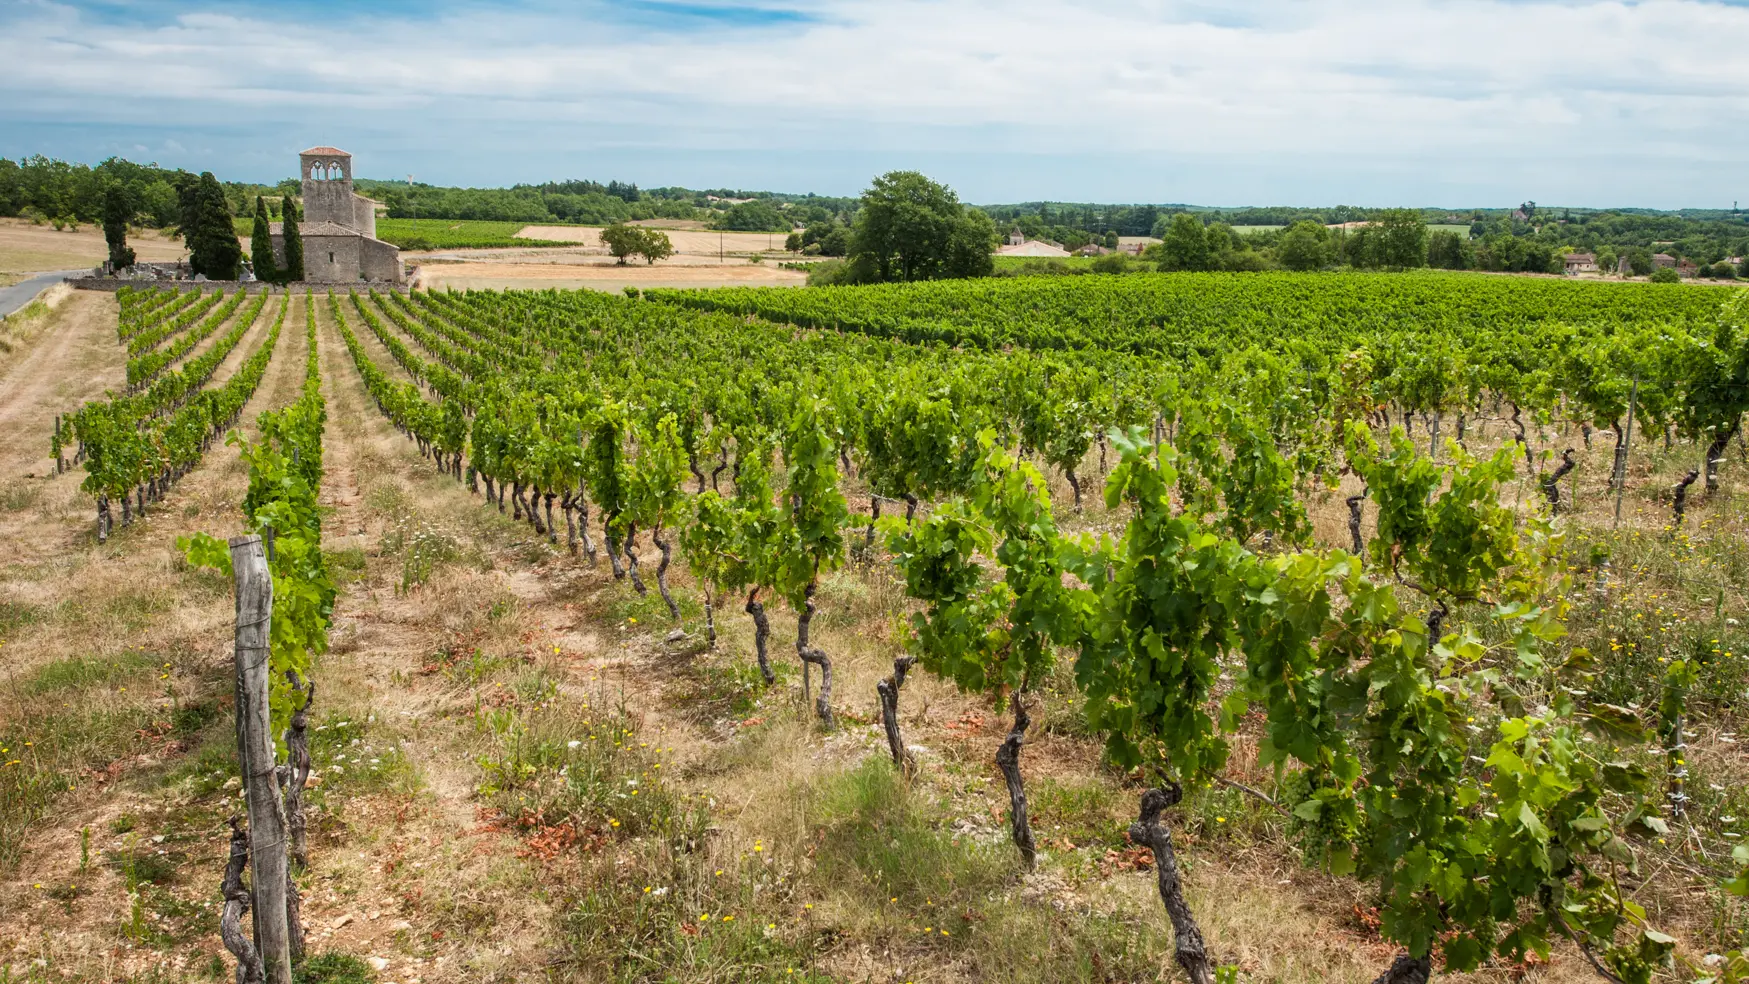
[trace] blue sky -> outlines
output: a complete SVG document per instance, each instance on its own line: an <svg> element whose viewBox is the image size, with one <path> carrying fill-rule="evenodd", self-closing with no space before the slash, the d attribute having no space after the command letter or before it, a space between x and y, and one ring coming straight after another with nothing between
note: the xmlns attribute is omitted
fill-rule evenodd
<svg viewBox="0 0 1749 984"><path fill-rule="evenodd" d="M1157 0L646 0L498 3L464 0L214 2L0 0L0 157L38 153L93 162L113 154L259 181L291 176L297 149L324 142L352 151L360 175L486 186L572 177L853 195L881 170L915 167L951 184L970 202L1070 201L1489 206L1523 201L1592 206L1727 207L1749 193L1749 3L1714 0L1337 0L1228 3Z"/></svg>

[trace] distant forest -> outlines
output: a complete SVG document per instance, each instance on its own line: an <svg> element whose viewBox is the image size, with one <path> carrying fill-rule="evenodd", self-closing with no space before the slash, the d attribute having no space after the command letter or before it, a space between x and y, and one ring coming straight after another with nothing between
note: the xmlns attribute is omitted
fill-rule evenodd
<svg viewBox="0 0 1749 984"><path fill-rule="evenodd" d="M1749 254L1749 212L1738 209L1665 211L1645 209L1550 208L1526 201L1520 205L1481 209L1417 209L1430 226L1468 226L1468 238L1478 243L1510 237L1532 244L1591 251L1610 245L1620 252L1629 248L1643 248L1706 263ZM1163 237L1177 214L1190 214L1209 226L1226 225L1260 245L1271 243L1282 229L1303 221L1325 225L1376 220L1388 210L1346 206L1325 208L1255 207L1225 209L1190 205L1117 205L1086 203L1037 202L983 207L1004 234L1016 228L1027 238L1052 240L1072 249L1112 237Z"/></svg>
<svg viewBox="0 0 1749 984"><path fill-rule="evenodd" d="M693 220L730 230L775 232L807 227L816 240L853 221L859 199L730 189L641 188L625 181L568 180L491 189L451 187L357 178L356 190L387 205L389 217L596 225L647 219ZM1495 209L1419 209L1429 225L1468 227L1466 239L1485 251L1563 249L1637 248L1668 253L1704 264L1749 253L1749 215L1740 210L1684 210L1549 208L1526 202ZM1207 226L1222 225L1263 247L1282 235L1281 229L1304 221L1322 225L1373 220L1386 210L1346 206L1322 208L1254 207L1225 209L1182 204L1156 205L1032 202L981 207L1003 235L1017 228L1025 237L1054 240L1072 249L1122 236L1163 236L1177 215L1189 214ZM106 189L117 184L128 190L138 225L167 228L179 221L179 189L199 177L189 172L111 158L93 167L39 156L0 160L0 216L21 216L66 223L100 222ZM298 194L299 182L290 177L274 185L222 181L228 203L237 216L250 215L256 195L265 195L277 219L278 196Z"/></svg>

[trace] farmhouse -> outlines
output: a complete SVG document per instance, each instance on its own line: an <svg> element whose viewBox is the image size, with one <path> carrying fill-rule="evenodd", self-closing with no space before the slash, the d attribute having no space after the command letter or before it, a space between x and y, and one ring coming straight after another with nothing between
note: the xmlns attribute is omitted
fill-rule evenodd
<svg viewBox="0 0 1749 984"><path fill-rule="evenodd" d="M1065 258L1071 255L1067 250L1057 244L1041 240L1023 240L1022 242L997 248L994 253L999 256L1040 257Z"/></svg>
<svg viewBox="0 0 1749 984"><path fill-rule="evenodd" d="M331 146L313 147L300 153L303 217L298 227L303 243L306 282L343 283L370 281L405 283L406 276L398 248L375 238L375 203L353 192L350 154ZM285 264L283 222L270 225L275 262Z"/></svg>
<svg viewBox="0 0 1749 984"><path fill-rule="evenodd" d="M1575 252L1567 254L1563 257L1564 271L1568 275L1599 272L1595 254L1589 253Z"/></svg>

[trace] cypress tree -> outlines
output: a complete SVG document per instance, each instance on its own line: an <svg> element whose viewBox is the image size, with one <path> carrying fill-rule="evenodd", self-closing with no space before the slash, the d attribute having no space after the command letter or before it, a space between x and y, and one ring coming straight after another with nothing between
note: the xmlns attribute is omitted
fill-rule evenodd
<svg viewBox="0 0 1749 984"><path fill-rule="evenodd" d="M256 276L260 280L271 283L278 282L279 277L272 250L268 216L264 198L258 194L255 205L251 244L251 257Z"/></svg>
<svg viewBox="0 0 1749 984"><path fill-rule="evenodd" d="M133 266L136 253L127 245L126 238L128 222L132 218L133 204L125 185L115 184L106 189L104 201L103 227L108 249L111 268L117 271Z"/></svg>
<svg viewBox="0 0 1749 984"><path fill-rule="evenodd" d="M174 180L178 203L177 222L178 234L192 252L194 234L198 224L200 200L200 182L196 176L179 171Z"/></svg>
<svg viewBox="0 0 1749 984"><path fill-rule="evenodd" d="M242 252L223 190L211 172L203 172L200 177L194 229L186 231L186 240L191 251L190 265L195 274L204 274L209 280L237 280Z"/></svg>
<svg viewBox="0 0 1749 984"><path fill-rule="evenodd" d="M297 205L289 194L284 198L281 212L284 241L285 266L280 272L283 282L290 283L303 281L305 277L304 262L304 253L299 226L300 217Z"/></svg>

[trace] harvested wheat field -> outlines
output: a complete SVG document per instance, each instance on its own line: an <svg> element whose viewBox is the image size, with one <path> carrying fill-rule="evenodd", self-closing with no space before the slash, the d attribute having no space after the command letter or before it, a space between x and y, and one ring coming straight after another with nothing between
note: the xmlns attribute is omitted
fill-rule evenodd
<svg viewBox="0 0 1749 984"><path fill-rule="evenodd" d="M861 291L369 293L226 296L58 291L0 365L0 850L0 980L231 981L235 962L220 938L231 819L281 809L293 824L294 921L307 970L402 983L559 981L1142 982L1218 970L1221 981L1367 983L1395 962L1455 982L1594 981L1592 959L1566 939L1469 970L1463 941L1543 918L1534 885L1560 884L1632 903L1636 923L1583 932L1592 957L1658 932L1673 968L1728 946L1745 913L1726 890L1749 773L1734 742L1745 683L1744 449L1727 441L1709 493L1690 476L1679 515L1670 494L1700 452L1678 427L1635 432L1616 518L1612 436L1571 414L1526 413L1504 396L1407 415L1388 389L1350 414L1347 451L1328 444L1330 403L1262 429L1217 387L1168 411L1140 388L1160 358L1110 348L1105 376L1018 345L946 347L885 339L861 319L943 307L953 283ZM238 764L235 581L200 543L271 529L275 545L272 703L285 781L247 786ZM1068 325L1050 290L1098 291L1103 325L1146 343L1168 293L1243 290L1260 306L1303 282L1193 274L1041 285L1019 280L949 297L965 331ZM1380 293L1578 289L1531 281L1350 278L1331 288ZM1316 735L1328 772L1282 751L1315 679L1348 697L1312 710L1343 722ZM1416 902L1465 893L1507 870L1521 888L1487 919ZM1443 876L1402 898L1380 890L1432 845L1480 878ZM1577 859L1608 850L1614 882L1537 867L1536 829ZM1683 290L1654 315L1698 334L1711 316ZM1415 917L1446 927L1416 955L1398 927ZM1431 534L1394 517L1432 499ZM1142 680L1175 679L1183 697L1144 697ZM1412 823L1422 831L1397 851L1371 850ZM1265 673L1269 654L1322 667ZM1196 921L1175 927L1163 897Z"/></svg>
<svg viewBox="0 0 1749 984"><path fill-rule="evenodd" d="M25 219L0 218L0 278L11 278L8 283L22 278L18 275L32 272L88 268L103 262L108 253L101 226L88 224L59 231L49 224L34 224ZM186 255L186 249L180 241L167 238L159 231L142 229L130 231L129 242L140 260L151 262L176 260Z"/></svg>
<svg viewBox="0 0 1749 984"><path fill-rule="evenodd" d="M435 257L411 257L408 262L419 266L419 283L433 289L566 289L585 288L616 292L628 287L658 287L799 286L806 283L806 272L781 267L775 262L756 264L743 259L720 263L713 259L677 256L651 265L639 261L622 265L592 256L570 255L518 256L514 259L492 255L503 251L481 251L476 255L460 257L453 251Z"/></svg>
<svg viewBox="0 0 1749 984"><path fill-rule="evenodd" d="M600 228L573 226L531 226L518 231L517 237L581 244L575 247L464 249L404 253L405 261L420 268L420 284L434 288L475 289L507 289L588 288L607 291L654 287L802 286L806 281L805 271L782 268L781 263L796 256L783 252L783 234L720 233L708 230L664 229L677 253L651 265L635 257L624 265L613 259L599 240Z"/></svg>
<svg viewBox="0 0 1749 984"><path fill-rule="evenodd" d="M715 257L720 254L743 257L757 253L782 254L787 234L782 232L764 233L740 232L672 227L667 223L653 220L636 224L665 232L678 255ZM606 249L600 246L600 228L585 226L557 226L531 225L523 228L515 234L519 238L564 242L576 242L585 244L605 256Z"/></svg>

